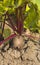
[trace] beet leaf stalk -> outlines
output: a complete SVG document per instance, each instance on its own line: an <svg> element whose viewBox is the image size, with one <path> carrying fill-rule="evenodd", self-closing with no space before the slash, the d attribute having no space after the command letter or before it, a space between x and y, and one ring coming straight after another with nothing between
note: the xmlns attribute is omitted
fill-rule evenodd
<svg viewBox="0 0 40 65"><path fill-rule="evenodd" d="M6 13L5 16L2 28L2 36L3 34L5 25L6 17Z"/></svg>
<svg viewBox="0 0 40 65"><path fill-rule="evenodd" d="M14 22L8 13L7 14L9 22L8 20L8 22L13 30L16 31L17 31L17 27L12 23Z"/></svg>
<svg viewBox="0 0 40 65"><path fill-rule="evenodd" d="M13 34L11 35L2 41L1 40L0 45L6 42L16 36L16 34Z"/></svg>
<svg viewBox="0 0 40 65"><path fill-rule="evenodd" d="M17 28L19 35L21 35L23 30L23 23L22 12L22 7L20 7L16 9L16 13L17 23Z"/></svg>

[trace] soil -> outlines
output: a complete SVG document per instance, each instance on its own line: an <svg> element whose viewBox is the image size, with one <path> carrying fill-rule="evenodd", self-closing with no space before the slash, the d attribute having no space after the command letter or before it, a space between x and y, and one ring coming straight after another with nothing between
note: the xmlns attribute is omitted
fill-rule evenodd
<svg viewBox="0 0 40 65"><path fill-rule="evenodd" d="M7 50L6 49L7 47L8 49L9 45L10 44L6 45L5 49L6 51L3 52L0 47L0 65L40 65L40 40L37 40L37 42L32 40L33 39L28 39L26 36L25 41L25 43L23 48L21 50L16 48L11 47ZM39 34L36 34L37 37Z"/></svg>
<svg viewBox="0 0 40 65"><path fill-rule="evenodd" d="M39 40L40 34L36 33L37 34L31 33L31 34L32 35L36 37L38 37L38 39L35 39L35 41L32 39L27 38L29 37L25 37L25 41L24 46L22 49L15 48L11 46L10 48L8 43L6 46L3 47L3 45L1 46L0 47L0 65L40 65L40 38ZM29 29L27 33L26 31L26 34L30 34ZM3 51L2 46L4 49ZM7 25L6 28L8 27L9 28ZM12 32L13 32L13 31L12 30Z"/></svg>

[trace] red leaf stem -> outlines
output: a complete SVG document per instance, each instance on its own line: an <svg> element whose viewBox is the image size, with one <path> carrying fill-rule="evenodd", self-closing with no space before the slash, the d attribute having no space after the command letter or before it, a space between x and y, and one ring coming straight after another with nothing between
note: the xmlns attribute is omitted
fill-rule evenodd
<svg viewBox="0 0 40 65"><path fill-rule="evenodd" d="M7 14L9 21L8 21L11 25L13 30L16 31L17 31L17 29L13 23L12 19L9 14Z"/></svg>
<svg viewBox="0 0 40 65"><path fill-rule="evenodd" d="M17 35L15 34L13 34L11 35L2 41L1 40L0 45L11 39Z"/></svg>
<svg viewBox="0 0 40 65"><path fill-rule="evenodd" d="M24 36L27 36L30 40L31 38L35 39L39 39L40 41L40 37L36 37L31 35L32 34L27 34Z"/></svg>
<svg viewBox="0 0 40 65"><path fill-rule="evenodd" d="M23 20L22 11L22 7L20 7L16 9L16 13L17 23L18 34L19 32L20 36L23 30Z"/></svg>
<svg viewBox="0 0 40 65"><path fill-rule="evenodd" d="M3 34L5 25L6 15L5 13L5 16L3 24L2 31L2 36Z"/></svg>

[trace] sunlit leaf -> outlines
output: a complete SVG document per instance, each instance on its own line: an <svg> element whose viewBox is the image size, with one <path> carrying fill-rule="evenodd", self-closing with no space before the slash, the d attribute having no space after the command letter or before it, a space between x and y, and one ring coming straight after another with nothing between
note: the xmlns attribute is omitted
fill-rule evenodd
<svg viewBox="0 0 40 65"><path fill-rule="evenodd" d="M40 9L40 0L30 0L35 4L37 4L39 11Z"/></svg>
<svg viewBox="0 0 40 65"><path fill-rule="evenodd" d="M27 6L29 5L26 6L26 11L29 11L31 9Z"/></svg>
<svg viewBox="0 0 40 65"><path fill-rule="evenodd" d="M40 26L40 20L38 20L37 25L39 28Z"/></svg>

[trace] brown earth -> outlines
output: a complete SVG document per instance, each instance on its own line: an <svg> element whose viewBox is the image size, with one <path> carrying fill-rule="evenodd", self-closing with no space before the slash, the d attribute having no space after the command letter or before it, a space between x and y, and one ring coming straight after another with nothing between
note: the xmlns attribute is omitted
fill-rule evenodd
<svg viewBox="0 0 40 65"><path fill-rule="evenodd" d="M25 39L27 39L25 44L23 48L20 50L12 48L9 48L9 50L6 50L6 52L1 51L1 48L0 51L0 65L40 65L40 41L39 43L27 38ZM5 48L9 46L8 44ZM37 41L38 41L38 40L37 39Z"/></svg>
<svg viewBox="0 0 40 65"><path fill-rule="evenodd" d="M37 41L37 42L27 38L26 36L25 40L26 39L24 46L21 50L19 49L20 50L13 48L12 47L7 50L6 49L7 47L8 49L9 45L10 44L6 45L5 49L6 51L7 52L3 52L1 49L1 45L0 48L0 65L40 65L40 39L36 39ZM33 36L40 37L40 34L35 34L37 35L33 34L32 33ZM28 30L27 34L31 33L29 32ZM6 27L7 29L7 26ZM13 31L12 30L12 32L13 32Z"/></svg>

